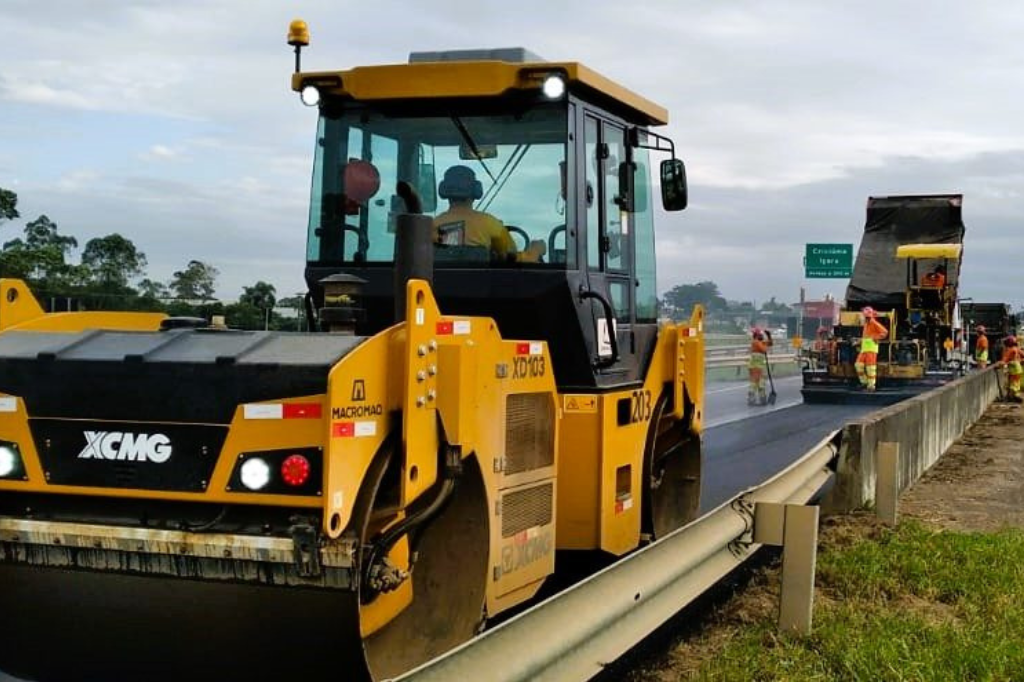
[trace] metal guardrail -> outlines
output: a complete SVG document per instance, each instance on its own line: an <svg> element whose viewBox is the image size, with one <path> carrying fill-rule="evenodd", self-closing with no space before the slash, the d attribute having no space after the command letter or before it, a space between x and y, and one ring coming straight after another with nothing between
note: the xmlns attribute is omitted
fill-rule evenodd
<svg viewBox="0 0 1024 682"><path fill-rule="evenodd" d="M705 347L705 364L706 368L730 367L744 367L748 364L750 352L749 344L737 345L710 347ZM789 348L780 347L772 349L768 356L769 361L774 364L798 362L799 358L798 354Z"/></svg>
<svg viewBox="0 0 1024 682"><path fill-rule="evenodd" d="M751 488L692 523L456 649L396 679L419 682L486 679L495 682L587 680L597 674L753 554L761 545L753 543L755 507L759 502L806 504L829 485L834 475L832 465L837 455L839 432L834 432L793 464L760 486Z"/></svg>

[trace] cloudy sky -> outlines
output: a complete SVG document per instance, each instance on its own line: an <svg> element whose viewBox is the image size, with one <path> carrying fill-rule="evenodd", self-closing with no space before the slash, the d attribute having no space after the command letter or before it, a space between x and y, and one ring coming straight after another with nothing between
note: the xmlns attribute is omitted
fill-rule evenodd
<svg viewBox="0 0 1024 682"><path fill-rule="evenodd" d="M859 242L868 195L963 192L966 236L963 294L979 300L1023 302L1020 220L1024 213L1024 4L1017 2L912 2L863 0L858 3L649 0L628 5L602 0L560 2L469 0L343 2L316 0L300 3L265 0L0 0L0 186L17 192L23 219L44 213L80 241L117 231L132 239L148 256L150 277L164 280L194 257L220 268L219 294L230 299L258 278L271 281L282 296L300 291L315 111L302 106L288 87L293 58L283 39L291 18L306 18L313 36L303 66L315 70L404 61L411 50L523 45L550 59L581 61L669 108L671 134L689 167L691 207L662 221L659 239L659 288L711 278L728 298L794 300L803 284L809 296L844 292L845 280L802 280L804 242ZM23 222L3 226L1 239L12 238Z"/></svg>

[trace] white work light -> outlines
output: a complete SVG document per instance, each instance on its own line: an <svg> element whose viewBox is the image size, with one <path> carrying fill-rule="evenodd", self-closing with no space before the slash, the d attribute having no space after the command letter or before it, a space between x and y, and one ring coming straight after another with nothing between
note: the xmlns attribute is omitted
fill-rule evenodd
<svg viewBox="0 0 1024 682"><path fill-rule="evenodd" d="M8 477L14 472L20 461L20 459L17 454L10 446L4 445L0 445L0 478Z"/></svg>
<svg viewBox="0 0 1024 682"><path fill-rule="evenodd" d="M566 86L564 78L559 75L549 75L543 82L542 87L542 91L545 96L550 99L559 99L565 94Z"/></svg>
<svg viewBox="0 0 1024 682"><path fill-rule="evenodd" d="M321 96L318 88L312 85L307 85L300 92L301 101L308 106L315 106L319 104Z"/></svg>
<svg viewBox="0 0 1024 682"><path fill-rule="evenodd" d="M268 463L264 460L257 457L246 460L242 465L240 471L240 479L243 485L250 490L257 491L262 489L269 483L271 474L271 469Z"/></svg>

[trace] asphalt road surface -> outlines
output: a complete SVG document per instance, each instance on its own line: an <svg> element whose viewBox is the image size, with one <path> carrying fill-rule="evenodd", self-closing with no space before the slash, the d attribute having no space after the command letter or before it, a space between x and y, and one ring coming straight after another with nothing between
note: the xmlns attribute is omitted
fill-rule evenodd
<svg viewBox="0 0 1024 682"><path fill-rule="evenodd" d="M705 471L701 505L702 513L713 509L745 489L763 482L805 453L828 434L841 427L848 421L877 409L861 405L803 405L800 394L801 378L797 376L776 380L775 385L778 396L775 406L746 406L746 382L710 383L706 390L708 421L704 435Z"/></svg>

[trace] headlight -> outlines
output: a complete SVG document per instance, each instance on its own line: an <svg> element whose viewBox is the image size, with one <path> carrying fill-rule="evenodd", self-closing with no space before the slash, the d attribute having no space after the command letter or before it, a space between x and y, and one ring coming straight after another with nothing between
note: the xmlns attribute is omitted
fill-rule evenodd
<svg viewBox="0 0 1024 682"><path fill-rule="evenodd" d="M321 97L319 89L316 86L308 85L303 87L300 93L301 102L308 106L315 106L319 104Z"/></svg>
<svg viewBox="0 0 1024 682"><path fill-rule="evenodd" d="M254 457L245 461L242 465L240 471L240 479L243 485L250 490L257 491L265 487L270 481L271 469L267 462L260 458Z"/></svg>
<svg viewBox="0 0 1024 682"><path fill-rule="evenodd" d="M566 86L564 78L559 75L550 75L543 81L542 90L544 96L552 100L561 98L565 94Z"/></svg>
<svg viewBox="0 0 1024 682"><path fill-rule="evenodd" d="M8 442L0 442L0 479L7 478L24 478L22 460L16 444Z"/></svg>

